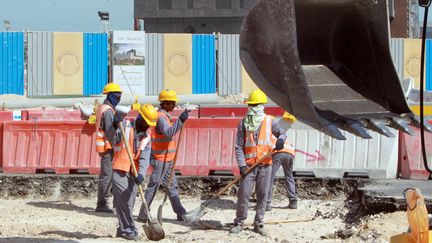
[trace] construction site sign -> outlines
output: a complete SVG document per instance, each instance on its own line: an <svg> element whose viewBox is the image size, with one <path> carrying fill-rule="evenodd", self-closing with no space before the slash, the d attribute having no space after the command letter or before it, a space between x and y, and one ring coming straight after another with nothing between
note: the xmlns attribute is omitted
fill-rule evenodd
<svg viewBox="0 0 432 243"><path fill-rule="evenodd" d="M125 94L129 94L136 95L145 93L145 59L144 55L145 51L145 31L113 31L112 36L112 47L111 57L113 81L114 82L119 84Z"/></svg>

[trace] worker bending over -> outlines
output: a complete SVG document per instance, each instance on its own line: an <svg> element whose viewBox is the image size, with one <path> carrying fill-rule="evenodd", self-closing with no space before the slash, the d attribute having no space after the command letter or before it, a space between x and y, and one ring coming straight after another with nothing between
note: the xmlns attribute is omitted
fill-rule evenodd
<svg viewBox="0 0 432 243"><path fill-rule="evenodd" d="M286 139L284 146L284 148L278 151L277 150L273 152L272 159L273 164L272 167L271 184L267 200L266 211L272 211L272 201L273 187L276 173L282 164L284 175L285 185L289 201L288 208L291 209L297 209L297 197L294 178L293 173L293 164L295 156L295 151L292 145ZM295 117L287 112L285 112L282 118L284 122L288 122L289 128L293 122L294 123L296 119ZM273 141L276 141L275 137Z"/></svg>
<svg viewBox="0 0 432 243"><path fill-rule="evenodd" d="M103 90L103 94L107 95L102 105L99 106L96 115L96 122L95 126L96 134L96 151L99 155L101 159L98 186L98 198L95 212L113 213L113 210L108 207L108 199L111 188L112 172L112 163L114 152L112 148L113 140L116 130L113 126L113 122L115 118L115 108L120 101L121 97L122 91L119 85L115 83L108 83Z"/></svg>
<svg viewBox="0 0 432 243"><path fill-rule="evenodd" d="M175 135L182 127L184 123L188 118L188 110L185 110L174 123L169 113L169 112L173 110L178 100L176 94L173 90L166 89L160 92L158 99L160 102L160 108L158 111L158 117L156 126L151 136L152 140L151 155L151 159L150 164L153 169L145 195L149 208L160 184L163 184L167 188L170 173L172 169L177 147L174 139ZM177 180L175 174L174 174L170 185L168 189L168 196L173 210L177 215L177 220L182 221L186 220L185 217L186 210L182 205L179 198ZM138 216L138 221L146 222L148 217L143 206L142 206Z"/></svg>
<svg viewBox="0 0 432 243"><path fill-rule="evenodd" d="M254 221L254 231L264 236L266 232L264 229L264 217L266 204L271 182L272 162L271 157L267 156L261 163L248 174L244 174L247 168L265 155L273 150L272 133L277 139L275 149L279 150L283 148L286 137L285 131L281 129L275 120L264 112L264 104L267 103L267 96L260 90L255 90L249 96L247 103L249 108L247 113L238 126L235 148L236 157L240 172L243 177L240 181L239 189L237 195L238 198L237 203L236 216L233 228L229 231L232 233L239 233L242 229L248 213L248 199L251 195L254 182L255 183L257 198L256 214Z"/></svg>
<svg viewBox="0 0 432 243"><path fill-rule="evenodd" d="M133 149L132 151L135 165L138 173L137 177L134 176L130 161L120 129L117 129L116 135L114 141L114 156L112 168L113 168L113 180L112 180L114 199L119 225L117 229L116 237L121 237L128 240L138 240L141 238L138 234L138 230L135 226L133 216L133 209L137 193L137 185L142 184L149 164L151 149L151 140L150 135L147 131L150 126L155 126L157 118L157 111L151 104L146 104L140 106L139 114L133 123L127 120L121 121L125 130L125 139L128 143L129 149ZM120 121L115 121L113 125L117 128Z"/></svg>

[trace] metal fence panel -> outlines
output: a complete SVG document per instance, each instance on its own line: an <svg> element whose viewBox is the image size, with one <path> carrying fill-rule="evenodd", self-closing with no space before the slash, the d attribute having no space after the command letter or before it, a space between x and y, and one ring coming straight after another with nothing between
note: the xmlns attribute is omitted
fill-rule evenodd
<svg viewBox="0 0 432 243"><path fill-rule="evenodd" d="M147 34L146 32L145 39L146 44L145 53L145 78L146 76L145 85L146 95L158 95L163 88L163 78L164 80L163 71L164 67L163 60L163 49L164 45L163 40L163 34Z"/></svg>
<svg viewBox="0 0 432 243"><path fill-rule="evenodd" d="M432 40L428 39L429 40L426 40L425 60L425 89L428 91L432 91Z"/></svg>
<svg viewBox="0 0 432 243"><path fill-rule="evenodd" d="M84 96L94 95L97 94L101 94L103 88L108 81L108 34L104 33L84 33L83 53L84 63L84 81L83 86Z"/></svg>
<svg viewBox="0 0 432 243"><path fill-rule="evenodd" d="M216 89L215 57L215 39L214 35L193 35L192 44L192 94L200 94L215 93Z"/></svg>
<svg viewBox="0 0 432 243"><path fill-rule="evenodd" d="M22 32L0 32L0 44L1 42L0 51L0 94L13 94L24 95L24 35Z"/></svg>
<svg viewBox="0 0 432 243"><path fill-rule="evenodd" d="M226 34L224 35L218 35L218 56L217 60L218 78L218 92L220 96L224 96L241 93L241 85L242 81L241 76L241 65L239 51L239 35Z"/></svg>
<svg viewBox="0 0 432 243"><path fill-rule="evenodd" d="M403 77L403 64L404 56L403 38L391 38L390 43L390 48L391 54L395 68L397 72L399 79L402 79Z"/></svg>
<svg viewBox="0 0 432 243"><path fill-rule="evenodd" d="M52 64L53 60L52 53L52 32L27 32L27 78L28 82L27 87L27 92L28 96L48 96L52 95L52 82L53 84L52 75Z"/></svg>

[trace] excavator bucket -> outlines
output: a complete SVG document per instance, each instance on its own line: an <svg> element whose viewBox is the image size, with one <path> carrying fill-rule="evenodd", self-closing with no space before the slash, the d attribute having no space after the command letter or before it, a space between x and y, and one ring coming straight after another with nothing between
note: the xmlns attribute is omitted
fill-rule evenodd
<svg viewBox="0 0 432 243"><path fill-rule="evenodd" d="M254 81L274 102L306 124L334 138L344 140L344 136L339 129L345 130L363 138L370 138L367 128L388 136L395 136L388 127L392 127L413 135L410 125L420 126L419 120L411 111L407 103L391 57L389 45L389 20L386 0L260 0L249 12L243 21L240 36L240 56L245 69ZM431 131L431 127L425 125L426 130Z"/></svg>

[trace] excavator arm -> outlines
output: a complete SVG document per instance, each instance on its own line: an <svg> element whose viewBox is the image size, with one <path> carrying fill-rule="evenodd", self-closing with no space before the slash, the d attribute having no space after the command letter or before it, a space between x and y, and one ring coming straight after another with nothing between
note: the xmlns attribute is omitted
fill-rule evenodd
<svg viewBox="0 0 432 243"><path fill-rule="evenodd" d="M391 58L389 43L390 38L387 0L261 0L248 12L243 21L240 34L240 56L245 69L257 85L277 104L287 111L296 116L299 120L328 135L341 140L345 138L339 129L345 130L363 138L370 138L367 128L387 136L395 136L388 127L392 127L413 135L410 125L420 126L419 120L409 108ZM431 126L425 125L428 131L432 131Z"/></svg>

